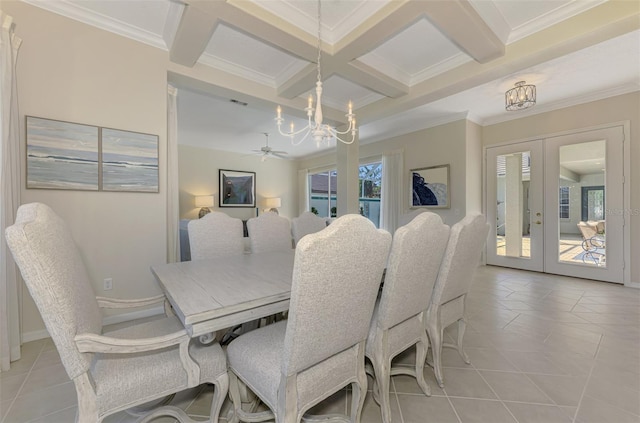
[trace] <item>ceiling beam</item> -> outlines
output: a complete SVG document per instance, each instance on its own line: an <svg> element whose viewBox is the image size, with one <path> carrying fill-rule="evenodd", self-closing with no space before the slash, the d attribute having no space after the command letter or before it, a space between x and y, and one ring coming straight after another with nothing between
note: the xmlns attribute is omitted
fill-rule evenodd
<svg viewBox="0 0 640 423"><path fill-rule="evenodd" d="M185 5L177 30L169 51L169 57L172 62L191 67L197 62L206 48L219 22L217 17L220 7L225 4L221 2L211 2L211 5L201 1L193 1Z"/></svg>
<svg viewBox="0 0 640 423"><path fill-rule="evenodd" d="M446 36L479 63L485 63L503 56L505 52L505 45L475 10L468 0L448 0L446 1L434 1L420 2L423 11L431 22Z"/></svg>

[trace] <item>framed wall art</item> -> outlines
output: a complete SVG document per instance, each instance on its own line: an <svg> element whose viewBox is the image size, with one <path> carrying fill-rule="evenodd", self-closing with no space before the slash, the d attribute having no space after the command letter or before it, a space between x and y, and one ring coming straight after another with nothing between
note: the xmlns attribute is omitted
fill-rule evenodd
<svg viewBox="0 0 640 423"><path fill-rule="evenodd" d="M256 176L255 172L240 171L221 169L219 171L219 207L245 207L256 208Z"/></svg>
<svg viewBox="0 0 640 423"><path fill-rule="evenodd" d="M101 140L102 190L107 191L154 192L159 191L158 154L158 136L154 135L106 128L101 128Z"/></svg>
<svg viewBox="0 0 640 423"><path fill-rule="evenodd" d="M27 156L26 187L40 189L58 189L99 191L99 128L94 126L28 116L26 116L26 144Z"/></svg>
<svg viewBox="0 0 640 423"><path fill-rule="evenodd" d="M443 165L414 169L410 170L409 180L410 182L410 208L418 208L422 207L433 208L450 208L450 165Z"/></svg>

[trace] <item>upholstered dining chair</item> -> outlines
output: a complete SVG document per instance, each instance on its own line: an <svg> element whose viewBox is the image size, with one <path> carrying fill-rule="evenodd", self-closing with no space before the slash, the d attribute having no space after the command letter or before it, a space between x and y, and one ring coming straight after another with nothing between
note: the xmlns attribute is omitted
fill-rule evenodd
<svg viewBox="0 0 640 423"><path fill-rule="evenodd" d="M391 242L390 233L378 229L365 217L352 214L340 217L324 230L304 237L296 247L289 313L288 320L269 325L240 336L229 344L227 351L230 374L230 395L234 405L230 422L272 420L290 423L300 421L307 410L325 398L351 383L353 393L350 419L352 423L359 422L367 388L364 357L365 344L375 303ZM249 387L270 410L258 415L250 415L241 409L240 386Z"/></svg>
<svg viewBox="0 0 640 423"><path fill-rule="evenodd" d="M163 295L141 300L118 300L95 296L88 273L66 224L46 204L32 203L19 207L15 224L6 229L6 240L61 358L62 363L69 377L75 383L78 405L76 421L82 423L100 422L107 416L204 383L215 385L209 421L216 422L228 388L228 378L224 353L218 343L206 347L193 342L177 318L168 316L110 332L103 332L101 307L122 309L164 303L168 312L169 308ZM141 421L147 421L161 415L168 415L183 421L192 421L183 410L171 405L150 410Z"/></svg>
<svg viewBox="0 0 640 423"><path fill-rule="evenodd" d="M405 225L406 225L410 222L416 217L425 212L427 212L428 211L423 208L421 209L415 209L409 212L402 214L398 217L398 223L397 227L399 228Z"/></svg>
<svg viewBox="0 0 640 423"><path fill-rule="evenodd" d="M391 423L391 415L389 399L390 375L405 374L415 377L425 395L430 395L430 390L424 378L424 368L429 342L427 336L424 315L430 303L432 292L447 243L450 230L436 213L423 212L408 224L397 229L394 235L382 291L374 312L367 341L365 354L372 363L375 383L374 396L380 404L383 423ZM391 368L391 361L396 355L416 345L416 359L414 368L401 366Z"/></svg>
<svg viewBox="0 0 640 423"><path fill-rule="evenodd" d="M241 220L236 218L232 218L225 213L214 211L197 220L191 220L188 224L188 229L191 257L192 260L197 260L244 254L243 224Z"/></svg>
<svg viewBox="0 0 640 423"><path fill-rule="evenodd" d="M432 349L434 370L437 381L440 387L444 387L444 382L441 361L442 346L456 349L466 363L470 365L470 361L463 348L463 339L466 327L466 296L470 288L477 267L488 236L489 227L484 216L480 214L470 214L452 226L449 238L429 307L426 314L426 325ZM458 322L457 340L456 345L443 342L443 332L445 327Z"/></svg>
<svg viewBox="0 0 640 423"><path fill-rule="evenodd" d="M258 217L252 218L247 221L247 229L250 240L251 252L256 253L271 251L284 251L293 249L290 223L288 219L272 212L265 212Z"/></svg>
<svg viewBox="0 0 640 423"><path fill-rule="evenodd" d="M297 245L300 239L304 236L308 234L317 232L327 227L327 223L326 219L317 216L311 212L305 211L299 216L293 218L291 223L292 227L292 232L295 245Z"/></svg>

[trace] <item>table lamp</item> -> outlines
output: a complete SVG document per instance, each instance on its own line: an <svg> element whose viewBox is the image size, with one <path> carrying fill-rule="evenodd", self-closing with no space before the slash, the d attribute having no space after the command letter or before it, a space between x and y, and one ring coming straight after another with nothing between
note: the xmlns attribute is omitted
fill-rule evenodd
<svg viewBox="0 0 640 423"><path fill-rule="evenodd" d="M273 212L279 215L278 208L281 207L281 198L266 198L264 201L265 208L264 211L267 212Z"/></svg>
<svg viewBox="0 0 640 423"><path fill-rule="evenodd" d="M207 214L211 212L209 207L213 207L214 203L214 199L213 196L195 196L195 206L200 208L199 214L199 218L201 218Z"/></svg>

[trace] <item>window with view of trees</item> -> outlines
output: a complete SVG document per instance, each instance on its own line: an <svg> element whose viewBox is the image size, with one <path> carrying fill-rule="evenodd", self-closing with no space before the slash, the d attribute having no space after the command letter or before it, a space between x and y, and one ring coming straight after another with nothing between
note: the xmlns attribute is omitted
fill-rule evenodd
<svg viewBox="0 0 640 423"><path fill-rule="evenodd" d="M379 228L380 210L380 199L382 175L382 162L371 163L363 164L359 167L359 206L360 214L368 218ZM309 174L309 187L310 199L309 203L312 212L321 217L337 217L337 170L330 170Z"/></svg>

